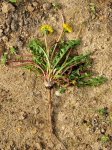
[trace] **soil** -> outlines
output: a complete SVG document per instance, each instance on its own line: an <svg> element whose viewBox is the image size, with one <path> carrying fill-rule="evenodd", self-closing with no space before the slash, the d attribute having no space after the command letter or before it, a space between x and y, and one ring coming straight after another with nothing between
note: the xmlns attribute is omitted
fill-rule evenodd
<svg viewBox="0 0 112 150"><path fill-rule="evenodd" d="M0 0L0 55L4 50L8 51L12 46L18 49L18 53L28 52L28 42L33 38L42 38L40 31L40 26L45 23L51 24L57 31L50 39L55 39L61 30L61 20L60 15L56 8L56 3L60 3L62 7L61 8L65 17L66 22L70 22L74 28L74 33L67 34L66 38L71 39L77 38L77 34L82 26L82 30L79 35L82 40L81 46L77 48L80 54L89 51L93 53L94 64L92 70L98 75L105 75L109 80L104 84L98 87L87 87L83 88L69 87L64 94L60 97L53 95L53 105L54 109L53 114L53 121L54 131L56 135L65 146L66 146L67 150L112 150L112 0L60 0L56 1L52 0L47 1L43 0L24 0L18 1L15 5L7 1L9 0ZM48 115L48 108L47 89L44 87L42 79L31 72L20 68L11 68L7 66L0 66L0 150L59 150L63 149L61 144L55 139L50 139L47 119ZM107 113L102 115L98 111L102 109L106 109ZM101 138L106 136L110 139L105 142Z"/></svg>

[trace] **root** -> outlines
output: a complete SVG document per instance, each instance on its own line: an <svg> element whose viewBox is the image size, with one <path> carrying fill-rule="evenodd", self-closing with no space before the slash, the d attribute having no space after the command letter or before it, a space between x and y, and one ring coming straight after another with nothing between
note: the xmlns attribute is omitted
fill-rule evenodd
<svg viewBox="0 0 112 150"><path fill-rule="evenodd" d="M49 90L48 93L48 101L49 105L48 112L48 117L49 131L51 133L53 133L52 120L52 102L51 93L51 89L47 89Z"/></svg>
<svg viewBox="0 0 112 150"><path fill-rule="evenodd" d="M62 146L63 150L67 150L67 148L64 145L61 140L56 136L56 134L54 133L54 131L53 131L53 124L52 124L52 112L53 112L53 108L52 108L52 98L51 95L52 95L52 90L50 88L48 92L48 102L49 102L49 113L48 113L48 120L49 122L48 123L49 124L49 133L50 133L50 138L52 140L52 139L55 139L57 141L57 143L59 143ZM54 140L53 141L54 141Z"/></svg>

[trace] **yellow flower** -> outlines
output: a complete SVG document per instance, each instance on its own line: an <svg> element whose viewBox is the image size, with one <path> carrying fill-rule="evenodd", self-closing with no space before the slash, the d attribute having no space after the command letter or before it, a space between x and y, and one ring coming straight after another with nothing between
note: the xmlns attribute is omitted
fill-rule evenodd
<svg viewBox="0 0 112 150"><path fill-rule="evenodd" d="M42 25L41 27L41 31L44 32L53 33L54 31L52 27L52 26L45 24L47 25Z"/></svg>
<svg viewBox="0 0 112 150"><path fill-rule="evenodd" d="M63 27L65 31L70 33L73 32L73 28L68 24L64 23L66 24L63 24Z"/></svg>

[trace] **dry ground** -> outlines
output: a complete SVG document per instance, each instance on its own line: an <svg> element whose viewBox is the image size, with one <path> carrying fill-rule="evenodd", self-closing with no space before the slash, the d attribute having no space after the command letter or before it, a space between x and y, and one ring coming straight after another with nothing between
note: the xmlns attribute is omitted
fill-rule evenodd
<svg viewBox="0 0 112 150"><path fill-rule="evenodd" d="M57 2L62 4L62 8L67 22L71 22L74 27L74 32L65 37L71 39L75 39L81 24L82 26L82 32L79 34L82 39L82 44L78 49L81 54L87 51L95 52L93 54L94 63L93 70L98 75L104 75L108 78L108 82L96 88L92 87L92 88L89 87L77 89L76 87L71 87L60 97L53 96L54 102L54 125L56 134L68 149L66 150L112 150L112 0L59 0ZM56 141L53 142L49 140L47 122L47 115L48 105L46 96L47 92L43 85L43 81L32 73L26 70L20 68L16 69L3 66L0 66L0 150L51 150L61 150L61 145ZM3 47L8 50L11 46L17 46L19 51L24 51L27 47L28 40L34 37L41 38L39 31L40 24L49 22L60 32L61 19L57 11L50 4L56 2L52 0L47 1L27 0L15 6L9 6L5 0L0 0L0 40L1 52ZM102 117L98 112L98 110L107 106L108 115ZM101 139L102 135L108 135L109 141L103 143ZM91 8L91 3L95 4L96 10L95 15ZM4 10L3 5L8 5L8 10Z"/></svg>

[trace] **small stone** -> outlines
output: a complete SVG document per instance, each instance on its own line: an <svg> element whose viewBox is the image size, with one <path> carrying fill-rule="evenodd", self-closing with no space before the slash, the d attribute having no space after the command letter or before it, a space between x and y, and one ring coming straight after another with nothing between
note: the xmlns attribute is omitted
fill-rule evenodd
<svg viewBox="0 0 112 150"><path fill-rule="evenodd" d="M19 120L23 120L27 118L27 113L25 112L20 112Z"/></svg>
<svg viewBox="0 0 112 150"><path fill-rule="evenodd" d="M55 92L55 94L57 97L61 97L62 95L59 90Z"/></svg>
<svg viewBox="0 0 112 150"><path fill-rule="evenodd" d="M17 31L19 27L18 22L16 20L12 20L11 25L12 32L13 31Z"/></svg>
<svg viewBox="0 0 112 150"><path fill-rule="evenodd" d="M29 12L33 12L34 11L34 7L33 7L29 4L27 8Z"/></svg>
<svg viewBox="0 0 112 150"><path fill-rule="evenodd" d="M105 134L106 130L106 129L101 128L100 130L101 134Z"/></svg>
<svg viewBox="0 0 112 150"><path fill-rule="evenodd" d="M51 9L52 5L51 3L44 3L43 6L43 8L45 11Z"/></svg>
<svg viewBox="0 0 112 150"><path fill-rule="evenodd" d="M10 28L12 17L11 16L7 16L9 17L5 20L7 21L5 22L7 27Z"/></svg>
<svg viewBox="0 0 112 150"><path fill-rule="evenodd" d="M31 134L36 134L37 130L38 129L34 128L31 130Z"/></svg>
<svg viewBox="0 0 112 150"><path fill-rule="evenodd" d="M95 117L92 121L93 128L94 127L98 127L99 124L97 119Z"/></svg>
<svg viewBox="0 0 112 150"><path fill-rule="evenodd" d="M21 132L21 128L19 127L15 130L19 133Z"/></svg>
<svg viewBox="0 0 112 150"><path fill-rule="evenodd" d="M45 125L44 122L45 121L39 120L37 121L36 122L36 126L37 126L41 129L43 129Z"/></svg>
<svg viewBox="0 0 112 150"><path fill-rule="evenodd" d="M3 2L2 5L2 12L5 13L11 12L15 11L15 7L11 4L6 2Z"/></svg>
<svg viewBox="0 0 112 150"><path fill-rule="evenodd" d="M5 43L6 42L8 41L8 37L7 36L3 36L2 39Z"/></svg>
<svg viewBox="0 0 112 150"><path fill-rule="evenodd" d="M4 36L3 35L3 29L0 29L0 37Z"/></svg>
<svg viewBox="0 0 112 150"><path fill-rule="evenodd" d="M16 44L17 42L17 46L20 50L23 46L23 41L21 39L17 40Z"/></svg>
<svg viewBox="0 0 112 150"><path fill-rule="evenodd" d="M38 2L34 2L31 4L35 7L37 7L38 6Z"/></svg>
<svg viewBox="0 0 112 150"><path fill-rule="evenodd" d="M90 128L88 127L87 126L86 131L90 131Z"/></svg>
<svg viewBox="0 0 112 150"><path fill-rule="evenodd" d="M36 108L34 112L35 114L36 115L40 113L40 109L38 108Z"/></svg>
<svg viewBox="0 0 112 150"><path fill-rule="evenodd" d="M9 34L10 30L10 28L8 27L4 30L4 34L7 35Z"/></svg>
<svg viewBox="0 0 112 150"><path fill-rule="evenodd" d="M23 20L21 19L19 23L19 26L22 27L23 25Z"/></svg>
<svg viewBox="0 0 112 150"><path fill-rule="evenodd" d="M24 14L25 19L29 18L30 16L30 12L29 11L25 11ZM22 21L22 18L21 19Z"/></svg>
<svg viewBox="0 0 112 150"><path fill-rule="evenodd" d="M42 148L40 144L41 143L36 143L35 145L37 149L41 150Z"/></svg>

